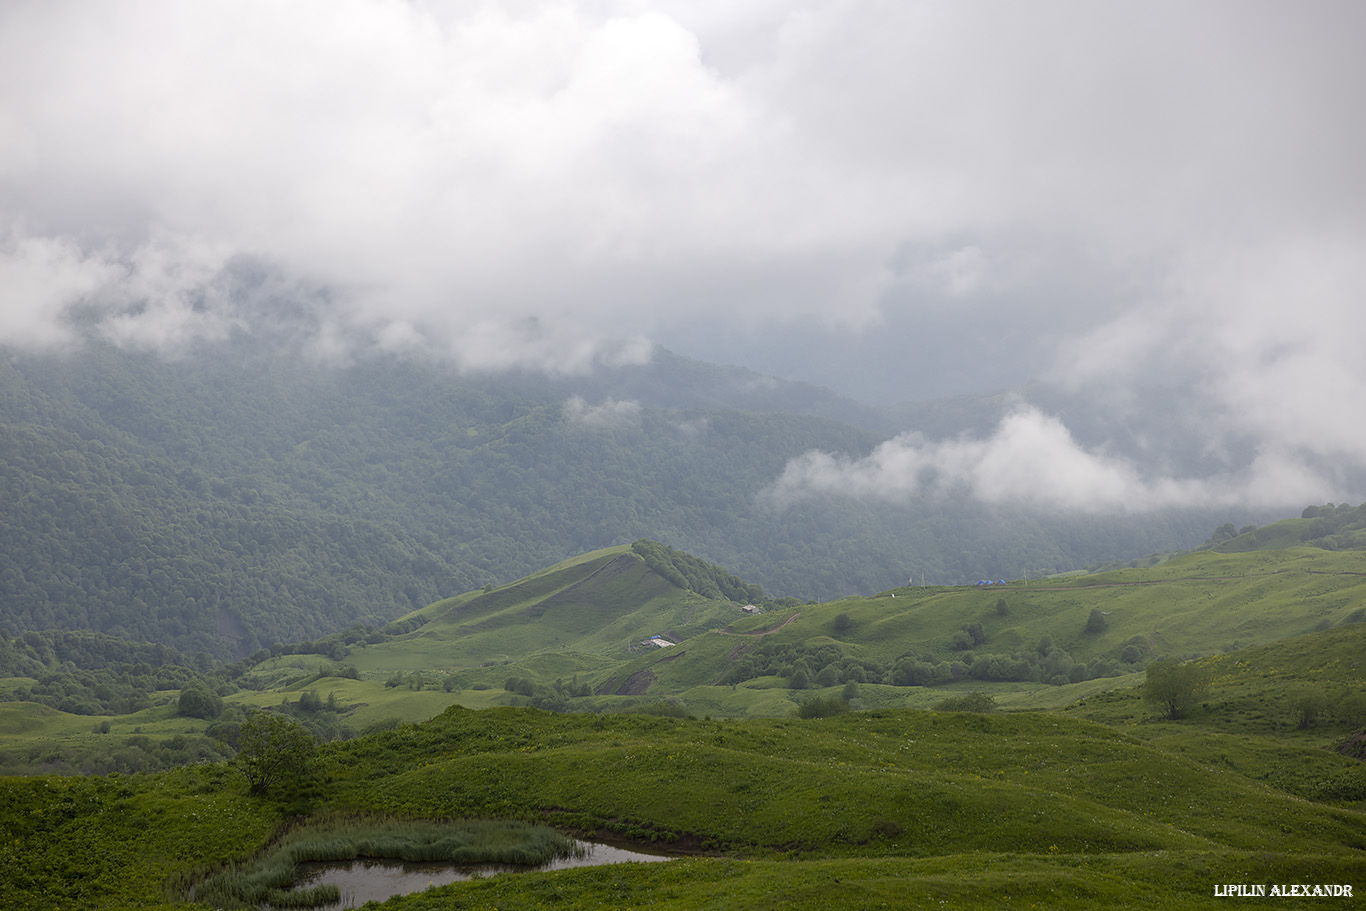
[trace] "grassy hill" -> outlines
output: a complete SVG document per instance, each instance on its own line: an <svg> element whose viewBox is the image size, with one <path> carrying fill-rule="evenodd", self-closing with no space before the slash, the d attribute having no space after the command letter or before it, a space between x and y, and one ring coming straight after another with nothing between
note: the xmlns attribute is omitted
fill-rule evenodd
<svg viewBox="0 0 1366 911"><path fill-rule="evenodd" d="M288 825L296 830L337 818L513 818L682 852L672 863L492 877L394 899L385 908L819 908L920 907L1192 908L1226 906L1213 892L1218 883L1354 883L1366 845L1366 763L1335 749L1366 726L1366 567L1361 554L1316 549L1201 551L1143 569L989 587L907 588L820 604L765 604L752 616L738 600L703 596L704 576L658 571L632 546L593 551L499 588L492 586L428 605L375 636L354 638L341 654L277 654L245 666L226 713L328 696L336 709L312 710L371 734L324 745L312 778L278 796L252 796L238 771L218 762L153 775L0 778L0 854L8 899L18 907L185 907L196 872L251 855ZM28 703L0 704L0 746L7 750L154 750L161 741L204 739L213 721L179 716L170 690L134 716L83 717ZM1185 718L1169 721L1140 692L1146 661L1196 656L1211 686ZM965 677L917 686L872 674L992 666L1111 668L1117 672L1070 683ZM855 711L819 719L793 717L802 700L851 698ZM974 691L991 696L995 712L944 711L944 699ZM641 644L654 634L671 638L670 648ZM727 682L744 666L764 673ZM584 711L541 712L535 702Z"/></svg>
<svg viewBox="0 0 1366 911"><path fill-rule="evenodd" d="M790 685L789 673L732 680L735 666L764 648L805 657L815 678L821 655L837 668L839 685L848 681L852 667L895 669L899 662L967 669L984 657L1029 656L1039 667L1100 668L1119 685L1151 659L1216 654L1296 636L1358 619L1366 601L1366 559L1358 552L1332 553L1310 548L1230 554L1202 551L1154 567L1039 582L974 587L897 589L872 597L793 606L747 616L736 602L711 599L678 588L651 571L627 548L612 548L563 563L501 589L467 594L431 605L404 622L422 624L408 635L357 650L346 658L368 679L421 669L456 678L461 689L500 685L512 675L546 684L576 675L594 694L573 697L570 704L601 710L617 695L698 700L714 714L785 714L793 699L774 702L763 693ZM964 672L939 684L993 687L1016 697L1011 704L1026 707L1021 691L1037 691L1040 705L1060 702L1046 680L991 679ZM940 687L892 686L868 673L858 679L866 697L885 700L899 690L903 704L924 704ZM679 643L671 650L640 646L652 634ZM722 698L732 685L756 694L752 701ZM1096 684L1094 675L1075 684Z"/></svg>
<svg viewBox="0 0 1366 911"><path fill-rule="evenodd" d="M225 719L240 719L242 710L328 699L336 710L312 716L326 737L430 718L452 705L480 708L531 704L559 710L617 711L667 703L671 710L701 717L779 717L791 714L804 699L850 697L864 709L929 708L958 693L982 691L1006 709L1057 709L1140 684L1148 661L1222 655L1341 626L1366 617L1366 556L1303 547L1235 552L1200 551L1145 568L1005 585L907 588L820 604L763 603L755 616L739 601L702 595L707 579L665 578L629 545L583 554L500 588L491 586L430 604L389 626L387 635L331 637L292 655L287 648L238 668ZM169 689L146 700L148 708L132 715L42 713L42 723L24 703L0 703L0 724L12 733L0 740L0 757L8 768L101 769L86 760L138 739L123 768L138 769L137 750L177 737L206 756L213 721L176 715L177 692ZM34 681L10 677L0 687L11 692ZM677 644L666 648L646 643L655 635Z"/></svg>
<svg viewBox="0 0 1366 911"><path fill-rule="evenodd" d="M654 636L681 642L739 617L738 604L706 597L671 583L649 567L628 545L596 551L554 566L507 586L469 593L431 605L400 620L396 626L417 629L393 640L355 651L347 659L366 677L418 670L456 679L460 687L501 684L513 673L543 682L580 673L592 676L640 651L656 651L657 646L642 644Z"/></svg>
<svg viewBox="0 0 1366 911"><path fill-rule="evenodd" d="M252 690L288 693L338 688L341 700L366 703L370 721L382 705L406 721L425 716L397 704L418 699L433 713L448 704L517 704L515 695L500 692L510 677L558 689L570 708L601 710L635 697L696 701L714 715L785 714L803 693L791 690L791 664L803 657L816 690L822 660L833 665L838 685L855 678L873 705L924 705L943 696L944 687L969 686L997 691L1011 707L1059 705L1098 687L1123 685L1150 660L1224 653L1361 619L1366 600L1366 559L1359 552L1335 553L1309 548L1241 553L1195 552L1149 568L986 587L906 588L819 604L767 606L759 615L746 614L739 602L707 597L665 580L626 545L583 554L506 586L464 593L414 612L390 627L405 631L374 644L357 641L336 662L314 654L274 656L254 666L246 679ZM736 666L762 652L787 654L785 672L734 680ZM908 662L949 671L929 686L894 685L890 677ZM970 672L983 661L1033 661L1034 679ZM320 676L339 661L355 669L358 680ZM677 643L672 649L644 645L652 635Z"/></svg>
<svg viewBox="0 0 1366 911"><path fill-rule="evenodd" d="M417 816L457 816L492 808L506 815L573 807L580 816L576 823L724 850L810 853L819 856L884 855L921 856L978 851L1032 853L1244 849L1334 851L1361 842L1350 811L1315 804L1288 815L1289 800L1224 769L1203 767L1101 724L1051 715L877 711L816 720L701 721L650 717L559 715L510 709L479 713L454 708L420 729L397 731L340 746L330 753L348 783L338 785L338 801L364 810L401 807Z"/></svg>
<svg viewBox="0 0 1366 911"><path fill-rule="evenodd" d="M553 714L528 708L452 709L430 721L326 748L311 789L281 802L247 795L235 774L206 768L139 778L7 781L0 817L11 835L5 850L12 899L108 908L177 905L188 870L255 849L288 811L316 820L357 813L436 819L483 817L539 820L600 837L625 837L704 856L654 869L633 866L561 875L499 876L415 894L386 907L437 909L472 907L858 908L919 906L975 908L1007 900L1077 908L1202 907L1213 904L1213 884L1229 881L1351 883L1361 867L1363 803L1303 799L1258 781L1226 763L1209 762L1096 722L1054 714L987 715L906 710L864 712L824 719L697 720L631 715ZM154 816L159 825L131 829L128 821ZM136 864L108 863L106 849L115 861L135 852Z"/></svg>
<svg viewBox="0 0 1366 911"><path fill-rule="evenodd" d="M1226 526L1215 534L1215 539L1210 542L1212 549L1229 553L1281 549L1302 545L1337 551L1366 549L1366 504L1354 507L1348 504L1328 504L1307 507L1299 518L1286 519L1234 535L1231 526Z"/></svg>

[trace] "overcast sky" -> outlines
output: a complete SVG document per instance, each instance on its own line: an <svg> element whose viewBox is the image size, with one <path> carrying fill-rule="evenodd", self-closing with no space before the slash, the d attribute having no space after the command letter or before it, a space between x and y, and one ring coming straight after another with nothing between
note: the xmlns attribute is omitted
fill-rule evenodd
<svg viewBox="0 0 1366 911"><path fill-rule="evenodd" d="M305 328L309 354L338 360L374 349L436 353L469 370L528 364L562 372L643 359L657 342L689 355L817 382L874 402L993 391L1044 378L1122 404L1136 383L1174 385L1204 409L1211 452L1234 438L1253 441L1254 459L1199 483L1077 445L1059 418L1024 403L991 437L944 443L903 436L862 461L813 453L781 477L775 491L922 492L937 472L992 500L1026 488L1042 501L1136 508L1171 501L1301 503L1350 495L1341 477L1366 465L1366 53L1366 5L1356 1L805 2L793 0L402 2L398 0L8 1L0 5L0 343L61 350L92 331L125 345L169 352L237 330L266 333L279 317Z"/></svg>

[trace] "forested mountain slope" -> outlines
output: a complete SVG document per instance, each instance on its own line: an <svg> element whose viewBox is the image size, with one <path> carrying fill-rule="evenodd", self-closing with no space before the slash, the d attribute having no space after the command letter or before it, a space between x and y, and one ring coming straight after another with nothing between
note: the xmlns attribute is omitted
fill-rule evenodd
<svg viewBox="0 0 1366 911"><path fill-rule="evenodd" d="M1258 550L1272 550L1302 545L1333 551L1360 550L1366 549L1366 505L1334 504L1307 506L1299 518L1286 519L1236 534L1230 524L1216 530L1208 543L1212 549L1227 553L1237 553Z"/></svg>
<svg viewBox="0 0 1366 911"><path fill-rule="evenodd" d="M818 390L659 353L654 364L559 380L531 374L461 376L441 367L391 360L325 368L264 351L226 347L174 362L92 345L66 357L11 356L0 363L0 623L14 631L82 627L225 657L280 641L299 641L362 622L376 625L446 596L514 579L572 555L641 538L659 540L723 565L773 594L819 599L886 589L911 577L943 583L1053 571L1193 545L1207 535L1215 517L1195 513L1148 519L1047 517L943 498L907 505L828 499L779 510L760 496L791 458L813 449L857 455L870 451L896 421Z"/></svg>

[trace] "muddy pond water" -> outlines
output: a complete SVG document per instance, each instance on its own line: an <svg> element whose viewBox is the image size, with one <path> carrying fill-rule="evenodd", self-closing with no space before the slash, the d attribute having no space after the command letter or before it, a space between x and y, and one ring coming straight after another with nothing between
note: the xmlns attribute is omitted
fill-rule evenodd
<svg viewBox="0 0 1366 911"><path fill-rule="evenodd" d="M397 895L420 891L432 886L444 885L476 877L512 872L549 871L578 867L630 862L653 862L671 860L673 856L644 853L592 842L577 842L584 852L578 856L559 859L537 866L523 866L488 864L455 866L445 863L407 863L400 861L368 860L302 864L294 887L303 888L326 884L337 885L341 894L341 902L319 906L319 911L338 911L359 907L369 901L382 901Z"/></svg>

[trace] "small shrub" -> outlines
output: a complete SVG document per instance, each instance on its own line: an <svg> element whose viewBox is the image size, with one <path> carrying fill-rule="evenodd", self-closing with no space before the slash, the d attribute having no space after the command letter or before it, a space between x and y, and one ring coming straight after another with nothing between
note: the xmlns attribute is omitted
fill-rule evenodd
<svg viewBox="0 0 1366 911"><path fill-rule="evenodd" d="M505 691L511 693L528 697L534 696L536 692L535 682L529 678L519 677L509 677L504 685Z"/></svg>
<svg viewBox="0 0 1366 911"><path fill-rule="evenodd" d="M1339 721L1353 728L1366 728L1366 692L1349 692L1341 693L1334 702L1335 707L1334 714Z"/></svg>
<svg viewBox="0 0 1366 911"><path fill-rule="evenodd" d="M1366 731L1359 731L1352 734L1332 748L1338 753L1362 761L1366 761Z"/></svg>
<svg viewBox="0 0 1366 911"><path fill-rule="evenodd" d="M1303 690L1293 694L1290 698L1290 707L1298 729L1304 730L1312 727L1326 711L1328 707L1327 700L1322 693L1315 690Z"/></svg>
<svg viewBox="0 0 1366 911"><path fill-rule="evenodd" d="M871 824L871 835L875 838L885 840L893 839L899 836L903 830L901 824L895 821L884 818L878 818Z"/></svg>
<svg viewBox="0 0 1366 911"><path fill-rule="evenodd" d="M850 705L844 698L831 696L833 697L815 697L804 700L800 703L795 713L797 717L805 719L829 717L850 712Z"/></svg>
<svg viewBox="0 0 1366 911"><path fill-rule="evenodd" d="M314 737L304 726L276 712L258 711L242 724L239 735L237 761L247 778L252 792L261 794L293 784L305 776L317 750L317 743Z"/></svg>
<svg viewBox="0 0 1366 911"><path fill-rule="evenodd" d="M1209 690L1209 672L1193 664L1170 661L1156 661L1149 664L1146 669L1144 689L1144 698L1164 710L1166 719L1176 720L1188 713Z"/></svg>
<svg viewBox="0 0 1366 911"><path fill-rule="evenodd" d="M224 700L216 693L201 685L196 685L182 690L177 701L177 713L183 716L211 720L216 718L222 713L224 706Z"/></svg>

